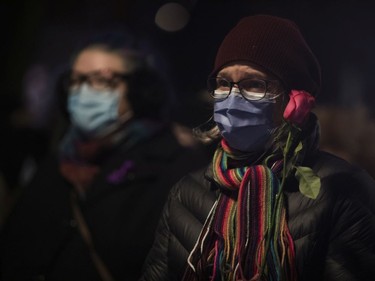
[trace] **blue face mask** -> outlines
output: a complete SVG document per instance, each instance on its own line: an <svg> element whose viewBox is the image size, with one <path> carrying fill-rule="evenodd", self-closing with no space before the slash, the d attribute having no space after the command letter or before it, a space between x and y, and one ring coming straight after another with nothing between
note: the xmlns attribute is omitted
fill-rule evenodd
<svg viewBox="0 0 375 281"><path fill-rule="evenodd" d="M273 122L273 114L275 102L264 100L250 102L245 99L238 93L235 93L233 89L232 92L225 100L216 101L214 105L214 119L217 124L224 139L228 142L229 146L235 149L246 152L253 152L265 147L269 140L272 132L275 126Z"/></svg>
<svg viewBox="0 0 375 281"><path fill-rule="evenodd" d="M86 84L82 84L79 88L70 91L68 99L68 109L73 124L86 134L94 136L99 134L109 126L117 122L119 115L118 111L120 94L118 92L109 90L99 91L92 88Z"/></svg>

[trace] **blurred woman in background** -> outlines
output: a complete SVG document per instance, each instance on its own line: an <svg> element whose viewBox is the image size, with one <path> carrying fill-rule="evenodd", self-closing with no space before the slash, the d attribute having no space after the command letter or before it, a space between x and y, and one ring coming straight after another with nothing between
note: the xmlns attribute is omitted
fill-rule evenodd
<svg viewBox="0 0 375 281"><path fill-rule="evenodd" d="M156 69L152 67L143 53L125 44L126 40L120 36L107 36L102 39L87 44L74 57L70 71L61 77L63 107L71 123L60 144L59 152L40 168L30 185L25 189L4 227L1 238L1 280L137 280L145 256L152 243L156 222L169 189L187 171L204 164L205 160L198 151L181 146L171 132L168 120L168 104L170 100L168 85Z"/></svg>

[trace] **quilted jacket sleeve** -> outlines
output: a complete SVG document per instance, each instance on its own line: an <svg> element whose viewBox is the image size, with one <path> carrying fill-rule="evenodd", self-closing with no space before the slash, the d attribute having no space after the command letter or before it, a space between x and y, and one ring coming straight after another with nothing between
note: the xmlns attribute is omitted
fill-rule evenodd
<svg viewBox="0 0 375 281"><path fill-rule="evenodd" d="M204 174L205 168L184 177L171 189L168 200L164 208L155 237L154 245L149 253L144 265L143 274L141 281L171 281L180 280L184 272L188 255L194 245L209 212L216 199L216 193L210 189L211 184L204 179Z"/></svg>
<svg viewBox="0 0 375 281"><path fill-rule="evenodd" d="M168 220L170 209L171 194L168 199L168 200L164 208L155 235L155 241L151 250L148 255L146 260L144 264L144 271L140 281L168 281L168 256L169 238L170 234Z"/></svg>
<svg viewBox="0 0 375 281"><path fill-rule="evenodd" d="M341 175L340 183L343 183L337 191L337 198L336 203L333 208L332 221L332 228L330 234L330 238L326 260L324 280L337 281L375 280L375 184L374 180L364 172L359 172L349 175Z"/></svg>

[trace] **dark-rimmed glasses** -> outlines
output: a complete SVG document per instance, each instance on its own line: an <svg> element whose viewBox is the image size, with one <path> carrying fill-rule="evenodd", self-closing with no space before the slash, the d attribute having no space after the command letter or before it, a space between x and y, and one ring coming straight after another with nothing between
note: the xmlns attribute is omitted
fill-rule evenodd
<svg viewBox="0 0 375 281"><path fill-rule="evenodd" d="M108 74L104 75L100 72L94 72L87 74L82 74L73 72L70 77L69 82L69 87L72 89L76 89L84 83L86 83L94 89L99 90L116 89L121 82L129 78L129 74L127 74L116 72L112 72Z"/></svg>
<svg viewBox="0 0 375 281"><path fill-rule="evenodd" d="M229 81L222 77L215 77L208 80L208 87L211 95L217 100L223 100L227 98L230 94L234 86L237 86L238 90L242 97L249 101L270 100L274 100L281 95L280 84L278 80L266 80L255 78L246 78L236 82Z"/></svg>

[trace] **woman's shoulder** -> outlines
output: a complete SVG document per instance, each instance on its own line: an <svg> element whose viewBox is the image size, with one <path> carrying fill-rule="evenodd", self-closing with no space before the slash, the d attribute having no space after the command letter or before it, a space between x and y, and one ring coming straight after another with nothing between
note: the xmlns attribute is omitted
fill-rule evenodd
<svg viewBox="0 0 375 281"><path fill-rule="evenodd" d="M210 166L209 167L205 167L188 174L183 177L176 183L172 189L170 194L170 198L171 204L177 204L189 210L195 214L199 219L203 221L214 203L217 197L217 193L212 182L207 179L206 174Z"/></svg>
<svg viewBox="0 0 375 281"><path fill-rule="evenodd" d="M320 151L317 155L312 166L315 173L320 177L322 186L325 192L327 192L336 198L340 198L346 201L351 201L360 202L361 205L369 206L375 214L375 181L365 170L358 166L350 163L338 157L327 152Z"/></svg>
<svg viewBox="0 0 375 281"><path fill-rule="evenodd" d="M191 193L204 193L208 192L212 189L211 180L207 179L206 175L210 167L211 166L206 166L204 167L194 171L187 174L178 181L174 187L173 186L172 192L179 194L186 192Z"/></svg>
<svg viewBox="0 0 375 281"><path fill-rule="evenodd" d="M311 161L313 168L319 175L324 177L327 176L331 176L336 174L351 173L355 173L361 170L361 168L352 164L345 160L335 155L328 152L319 150L314 156Z"/></svg>
<svg viewBox="0 0 375 281"><path fill-rule="evenodd" d="M357 180L361 181L366 182L370 185L374 185L375 183L374 179L364 169L357 165L349 162L339 157L327 152L323 151L319 151L312 160L309 164L317 175L322 179L333 177L347 177Z"/></svg>

